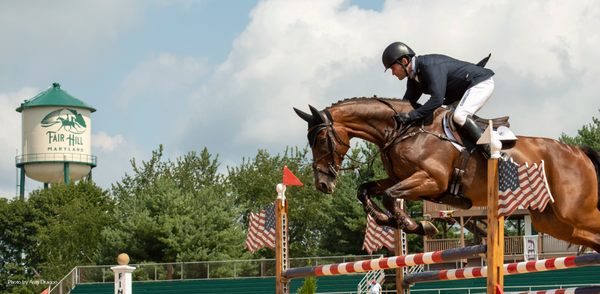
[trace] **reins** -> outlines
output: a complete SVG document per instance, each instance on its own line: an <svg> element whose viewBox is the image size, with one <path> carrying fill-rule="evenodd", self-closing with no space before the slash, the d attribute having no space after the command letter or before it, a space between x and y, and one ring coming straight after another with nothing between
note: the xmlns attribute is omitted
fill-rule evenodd
<svg viewBox="0 0 600 294"><path fill-rule="evenodd" d="M320 161L327 156L331 155L331 161L328 162L328 173L337 179L339 171L361 169L363 165L368 165L367 176L371 172L375 158L381 153L393 146L403 141L422 133L428 134L436 137L440 140L459 143L444 135L425 130L423 120L419 130L406 134L407 131L414 126L415 122L404 125L397 125L394 129L390 131L386 128L386 133L385 137L387 137L385 145L364 162L358 160L345 154L341 154L336 148L337 142L351 149L351 146L343 141L339 136L333 126L333 121L330 121L325 115L325 121L321 124L312 127L308 131L321 127L325 127L327 131L327 136L330 143L330 152L325 154L318 159L313 161L313 166L316 170L321 171L320 167L316 166L316 162ZM346 158L359 165L354 165L344 168L340 168L336 161L335 154L338 154L343 160ZM398 112L392 104L382 99L373 98L391 108L396 115ZM360 172L359 175L363 181L367 181ZM392 115L392 120L395 121ZM393 134L390 136L387 134Z"/></svg>

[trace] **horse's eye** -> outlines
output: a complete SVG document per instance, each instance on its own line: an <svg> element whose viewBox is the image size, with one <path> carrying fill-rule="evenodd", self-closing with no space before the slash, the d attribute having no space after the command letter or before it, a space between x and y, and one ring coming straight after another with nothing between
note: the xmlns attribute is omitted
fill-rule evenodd
<svg viewBox="0 0 600 294"><path fill-rule="evenodd" d="M319 140L319 144L321 145L325 145L326 143L326 138L322 138L320 139Z"/></svg>

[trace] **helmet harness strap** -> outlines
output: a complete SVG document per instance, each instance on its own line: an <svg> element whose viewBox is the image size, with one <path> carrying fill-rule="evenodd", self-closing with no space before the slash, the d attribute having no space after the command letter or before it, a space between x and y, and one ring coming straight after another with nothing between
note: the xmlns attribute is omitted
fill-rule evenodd
<svg viewBox="0 0 600 294"><path fill-rule="evenodd" d="M409 74L407 70L407 65L405 65L401 62L403 58L407 58L405 56L401 57L398 61L398 62L401 66L405 72L406 77L409 77Z"/></svg>

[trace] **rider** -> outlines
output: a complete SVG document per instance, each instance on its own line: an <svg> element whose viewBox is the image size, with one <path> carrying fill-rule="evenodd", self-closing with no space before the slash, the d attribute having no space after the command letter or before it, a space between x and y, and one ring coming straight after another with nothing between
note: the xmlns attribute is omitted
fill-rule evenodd
<svg viewBox="0 0 600 294"><path fill-rule="evenodd" d="M480 110L490 97L494 90L493 71L483 67L489 57L483 60L477 65L459 60L443 55L434 54L417 56L413 50L402 42L394 42L384 50L382 59L385 70L391 69L394 76L401 80L408 76L407 89L403 98L412 102L417 102L423 93L431 95L429 99L422 107L406 113L401 113L394 116L398 124L404 125L417 120L423 119L433 114L436 109L443 105L452 105L456 107L454 114L454 122L461 126L475 142L480 138L484 131L471 116ZM482 146L482 153L487 160L490 156L490 146L487 144Z"/></svg>

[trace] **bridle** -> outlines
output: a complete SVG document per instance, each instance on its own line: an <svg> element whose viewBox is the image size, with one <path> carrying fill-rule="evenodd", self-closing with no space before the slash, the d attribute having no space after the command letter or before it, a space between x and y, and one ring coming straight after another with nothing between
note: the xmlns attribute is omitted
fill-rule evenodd
<svg viewBox="0 0 600 294"><path fill-rule="evenodd" d="M368 164L370 170L376 157L390 147L414 136L421 133L429 134L446 141L453 141L444 135L440 135L424 129L423 121L419 130L406 134L408 130L414 126L414 122L402 126L398 125L387 137L386 142L383 147L379 149L376 153L364 162L361 162L345 154L340 153L337 149L337 145L340 144L351 149L351 146L342 140L336 131L333 125L333 118L327 109L323 109L323 122L308 129L308 132L314 131L319 132L324 129L329 143L328 147L329 151L316 160L313 159L312 168L320 173L324 173L336 179L340 170L353 170L362 166ZM341 169L336 160L336 154L340 156L342 161L347 158L360 165ZM331 159L327 164L327 171L323 171L316 163L331 155ZM378 101L388 106L397 114L398 112L393 105L383 99L375 98Z"/></svg>
<svg viewBox="0 0 600 294"><path fill-rule="evenodd" d="M354 170L368 164L370 170L376 157L383 151L389 147L389 144L380 149L373 155L364 162L362 162L350 156L339 152L336 147L338 143L346 147L351 148L351 146L342 140L336 131L333 125L333 119L327 108L322 111L326 115L323 115L324 122L308 129L308 132L315 131L319 132L323 129L325 129L329 144L328 148L329 152L323 155L312 163L313 170L327 174L333 178L337 178L340 170ZM350 159L353 162L359 164L340 169L340 166L336 160L335 154L339 155L342 161L346 158ZM331 160L327 164L327 172L325 172L316 164L327 156L331 156ZM387 101L376 98L375 99L385 104L391 108L397 113L396 109L390 104ZM408 128L412 127L412 124L405 126L399 131L398 135L404 134ZM367 180L363 178L363 182Z"/></svg>
<svg viewBox="0 0 600 294"><path fill-rule="evenodd" d="M351 146L343 141L338 134L333 126L333 122L331 118L331 115L326 108L323 112L325 112L324 118L324 122L320 124L314 126L309 129L308 128L308 132L314 131L320 129L325 129L327 138L329 143L328 147L329 151L316 160L313 160L312 166L314 170L328 174L334 178L338 178L338 171L340 167L336 160L336 154L342 158L342 162L346 155L339 152L336 147L338 143L346 147L351 148ZM318 165L317 167L317 162L319 162L327 156L331 156L331 160L327 164L327 170L325 173Z"/></svg>

